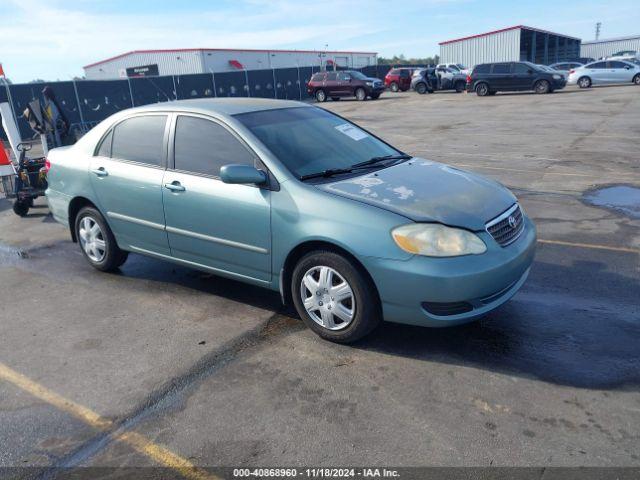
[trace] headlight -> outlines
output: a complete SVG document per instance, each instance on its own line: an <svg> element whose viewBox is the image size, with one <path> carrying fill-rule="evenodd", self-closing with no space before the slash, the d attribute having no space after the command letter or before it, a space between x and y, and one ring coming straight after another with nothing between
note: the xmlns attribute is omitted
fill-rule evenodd
<svg viewBox="0 0 640 480"><path fill-rule="evenodd" d="M403 250L409 253L426 256L441 257L448 257L484 253L487 249L485 243L476 235L468 231L437 224L414 223L398 227L392 230L392 236L397 245Z"/></svg>
<svg viewBox="0 0 640 480"><path fill-rule="evenodd" d="M371 82L367 81L366 84L366 85L371 87L373 86L373 82Z"/></svg>
<svg viewBox="0 0 640 480"><path fill-rule="evenodd" d="M561 80L562 78L562 76L557 74L554 74L553 77L555 80Z"/></svg>

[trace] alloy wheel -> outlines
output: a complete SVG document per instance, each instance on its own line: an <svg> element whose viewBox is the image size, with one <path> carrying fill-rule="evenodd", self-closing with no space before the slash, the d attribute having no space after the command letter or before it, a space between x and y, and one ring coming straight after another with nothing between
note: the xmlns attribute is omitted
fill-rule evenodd
<svg viewBox="0 0 640 480"><path fill-rule="evenodd" d="M99 263L105 258L106 252L106 244L103 233L98 223L91 217L87 216L82 219L80 223L80 227L78 233L81 245L86 255L94 262Z"/></svg>
<svg viewBox="0 0 640 480"><path fill-rule="evenodd" d="M344 277L331 267L325 266L314 266L303 275L300 290L301 299L306 311L313 321L325 328L331 330L340 330L345 328L353 321L356 310L355 296L351 287Z"/></svg>
<svg viewBox="0 0 640 480"><path fill-rule="evenodd" d="M366 99L366 92L361 88L360 88L356 90L356 95L355 95L357 100L362 101Z"/></svg>

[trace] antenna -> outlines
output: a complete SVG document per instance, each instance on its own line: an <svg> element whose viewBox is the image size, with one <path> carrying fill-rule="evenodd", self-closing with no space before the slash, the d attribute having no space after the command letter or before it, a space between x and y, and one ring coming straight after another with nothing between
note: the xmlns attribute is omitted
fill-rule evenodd
<svg viewBox="0 0 640 480"><path fill-rule="evenodd" d="M595 36L595 40L599 40L600 34L600 32L602 24L601 22L597 22L596 25Z"/></svg>

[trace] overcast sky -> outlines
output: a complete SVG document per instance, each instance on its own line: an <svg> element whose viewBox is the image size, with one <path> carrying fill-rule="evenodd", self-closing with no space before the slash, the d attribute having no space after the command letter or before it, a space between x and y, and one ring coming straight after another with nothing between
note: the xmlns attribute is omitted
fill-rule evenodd
<svg viewBox="0 0 640 480"><path fill-rule="evenodd" d="M66 79L83 75L82 66L129 50L172 48L242 48L323 49L326 43L330 49L378 51L381 56L400 54L417 57L430 56L439 52L437 42L520 24L545 29L589 40L593 39L596 21L603 22L601 38L640 34L640 8L638 0L617 0L611 3L592 0L573 1L541 0L534 2L499 0L403 0L395 2L387 0L231 0L187 0L166 2L151 0L0 0L0 60L8 78L17 83L39 78L46 80Z"/></svg>

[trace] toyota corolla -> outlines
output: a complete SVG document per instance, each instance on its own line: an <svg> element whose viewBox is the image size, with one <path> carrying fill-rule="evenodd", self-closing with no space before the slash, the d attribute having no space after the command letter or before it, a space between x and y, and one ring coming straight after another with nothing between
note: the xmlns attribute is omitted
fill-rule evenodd
<svg viewBox="0 0 640 480"><path fill-rule="evenodd" d="M73 146L54 149L49 154L47 201L55 219L69 226L72 241L78 242L86 260L100 271L119 269L131 251L278 291L284 302L292 303L308 327L327 340L348 343L365 336L383 320L432 327L456 325L476 319L509 300L525 282L534 257L536 229L511 192L494 181L437 162L411 156L338 115L301 102L254 99L204 99L165 103L122 111L103 121Z"/></svg>

